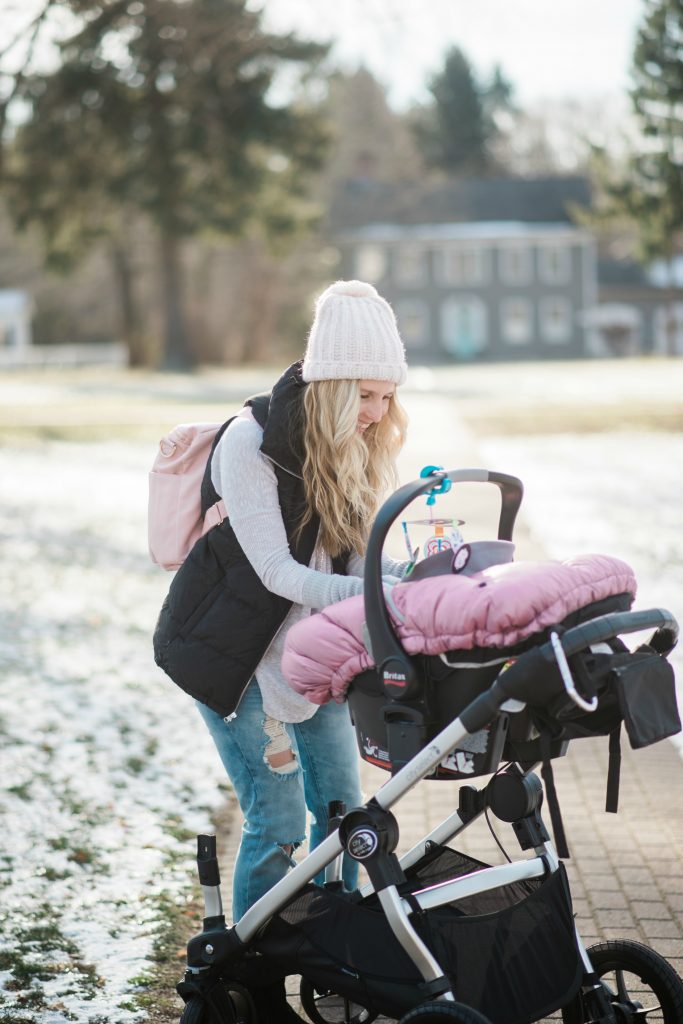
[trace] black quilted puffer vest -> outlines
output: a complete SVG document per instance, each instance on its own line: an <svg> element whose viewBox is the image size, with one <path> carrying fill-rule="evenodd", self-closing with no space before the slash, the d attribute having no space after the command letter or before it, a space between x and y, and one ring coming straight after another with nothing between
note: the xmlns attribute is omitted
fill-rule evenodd
<svg viewBox="0 0 683 1024"><path fill-rule="evenodd" d="M154 634L154 661L186 692L224 717L235 710L258 664L289 611L292 602L268 591L256 574L242 550L227 519L199 539L176 574L161 610ZM305 390L299 361L287 369L269 395L258 395L246 402L264 431L261 451L272 460L278 481L278 495L292 555L300 564L309 565L320 525L317 516L310 521L295 543L292 538L306 503L302 475L303 452L299 408ZM204 508L216 500L208 472L202 490ZM334 560L333 571L344 574L347 556Z"/></svg>

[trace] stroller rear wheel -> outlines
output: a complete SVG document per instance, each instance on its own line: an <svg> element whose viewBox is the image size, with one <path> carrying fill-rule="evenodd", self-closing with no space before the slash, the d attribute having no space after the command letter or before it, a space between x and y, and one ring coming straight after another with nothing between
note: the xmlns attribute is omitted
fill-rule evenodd
<svg viewBox="0 0 683 1024"><path fill-rule="evenodd" d="M180 1018L180 1024L257 1024L257 1017L253 1001L247 990L239 984L222 981L223 997L220 1002L224 1009L220 1014L215 1010L199 995L194 995L187 1001Z"/></svg>
<svg viewBox="0 0 683 1024"><path fill-rule="evenodd" d="M400 1024L433 1024L445 1024L449 1021L456 1021L460 1024L490 1024L489 1019L473 1008L458 1002L432 1001L416 1006L400 1019Z"/></svg>
<svg viewBox="0 0 683 1024"><path fill-rule="evenodd" d="M305 978L301 978L300 987L300 996L302 1007L313 1024L369 1024L376 1019L376 1015L355 1002L330 990L317 988Z"/></svg>
<svg viewBox="0 0 683 1024"><path fill-rule="evenodd" d="M208 1024L210 1017L210 1009L200 997L194 997L187 1002L180 1018L180 1024Z"/></svg>
<svg viewBox="0 0 683 1024"><path fill-rule="evenodd" d="M616 1024L637 1024L645 1021L649 1024L683 1024L683 982L676 972L662 956L643 944L630 940L614 940L596 944L587 950L590 960L606 991L613 1008ZM562 1010L563 1024L582 1024L594 1018L580 993L573 1002Z"/></svg>

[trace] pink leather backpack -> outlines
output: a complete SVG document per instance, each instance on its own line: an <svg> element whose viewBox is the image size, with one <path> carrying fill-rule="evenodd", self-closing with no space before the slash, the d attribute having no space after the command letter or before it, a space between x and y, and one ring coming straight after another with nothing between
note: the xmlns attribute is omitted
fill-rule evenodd
<svg viewBox="0 0 683 1024"><path fill-rule="evenodd" d="M160 440L158 452L149 475L148 534L149 553L154 563L170 571L180 567L194 544L207 530L221 522L227 516L222 500L211 506L203 518L201 514L201 485L214 440L221 424L205 423L179 424Z"/></svg>

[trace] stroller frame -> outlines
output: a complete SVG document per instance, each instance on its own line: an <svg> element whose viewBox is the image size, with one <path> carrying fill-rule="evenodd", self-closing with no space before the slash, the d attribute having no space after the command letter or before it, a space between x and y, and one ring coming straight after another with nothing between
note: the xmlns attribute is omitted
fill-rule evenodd
<svg viewBox="0 0 683 1024"><path fill-rule="evenodd" d="M396 771L364 806L347 811L332 804L329 836L260 899L231 928L226 925L222 905L215 836L199 836L197 861L205 906L203 931L189 941L186 976L177 989L187 1004L200 999L208 1014L191 1018L209 1024L227 1024L250 1018L240 1014L221 979L228 978L270 921L318 875L324 871L326 887L340 891L341 859L345 852L366 868L370 881L358 891L359 899L375 893L391 930L423 979L420 989L427 1016L435 1002L451 1005L446 1015L470 1024L488 1019L461 1003L438 959L416 930L410 916L512 883L548 877L561 870L561 861L539 813L544 794L533 764L511 762L493 774L484 787L460 786L459 807L399 859L395 853L400 833L391 809L422 780L429 777L450 753L505 712L506 702L538 700L537 691L527 683L524 652L455 718ZM435 471L430 478L402 487L380 509L368 545L365 590L366 618L374 659L388 697L400 700L419 686L414 665L403 651L391 625L381 587L381 551L389 526L410 500L449 481L489 481L500 488L502 501L498 538L510 539L522 492L521 483L513 477L483 470ZM511 823L526 858L480 869L403 894L398 889L406 881L405 872L418 863L435 844L441 846L466 828L489 808L498 819ZM588 701L577 690L567 660L572 654L627 633L654 629L649 645L656 651L667 654L676 642L678 625L669 611L658 609L602 615L562 633L552 632L549 640L529 651L557 668L567 698L589 712L598 700ZM582 994L584 1019L612 1024L618 1018L574 923L576 948L583 968ZM414 1008L409 1014L411 1021L420 1019Z"/></svg>

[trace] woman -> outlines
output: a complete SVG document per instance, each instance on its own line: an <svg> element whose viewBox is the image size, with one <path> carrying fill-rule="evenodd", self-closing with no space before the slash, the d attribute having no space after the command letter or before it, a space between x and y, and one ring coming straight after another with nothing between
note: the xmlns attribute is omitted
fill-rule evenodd
<svg viewBox="0 0 683 1024"><path fill-rule="evenodd" d="M290 689L279 668L286 632L296 621L327 605L363 592L363 556L369 528L384 491L396 484L396 458L405 438L406 418L395 393L406 377L405 355L391 308L368 283L340 281L319 296L304 359L286 370L269 395L252 398L226 428L211 458L211 483L225 503L228 518L199 541L174 579L154 636L157 661L197 702L240 802L244 823L233 879L233 917L235 921L286 873L306 832L306 807L312 813L311 848L325 838L328 802L341 799L350 807L361 803L356 744L346 705L315 706ZM344 866L344 882L355 888L357 865L349 860ZM400 576L405 565L384 559L386 576Z"/></svg>

